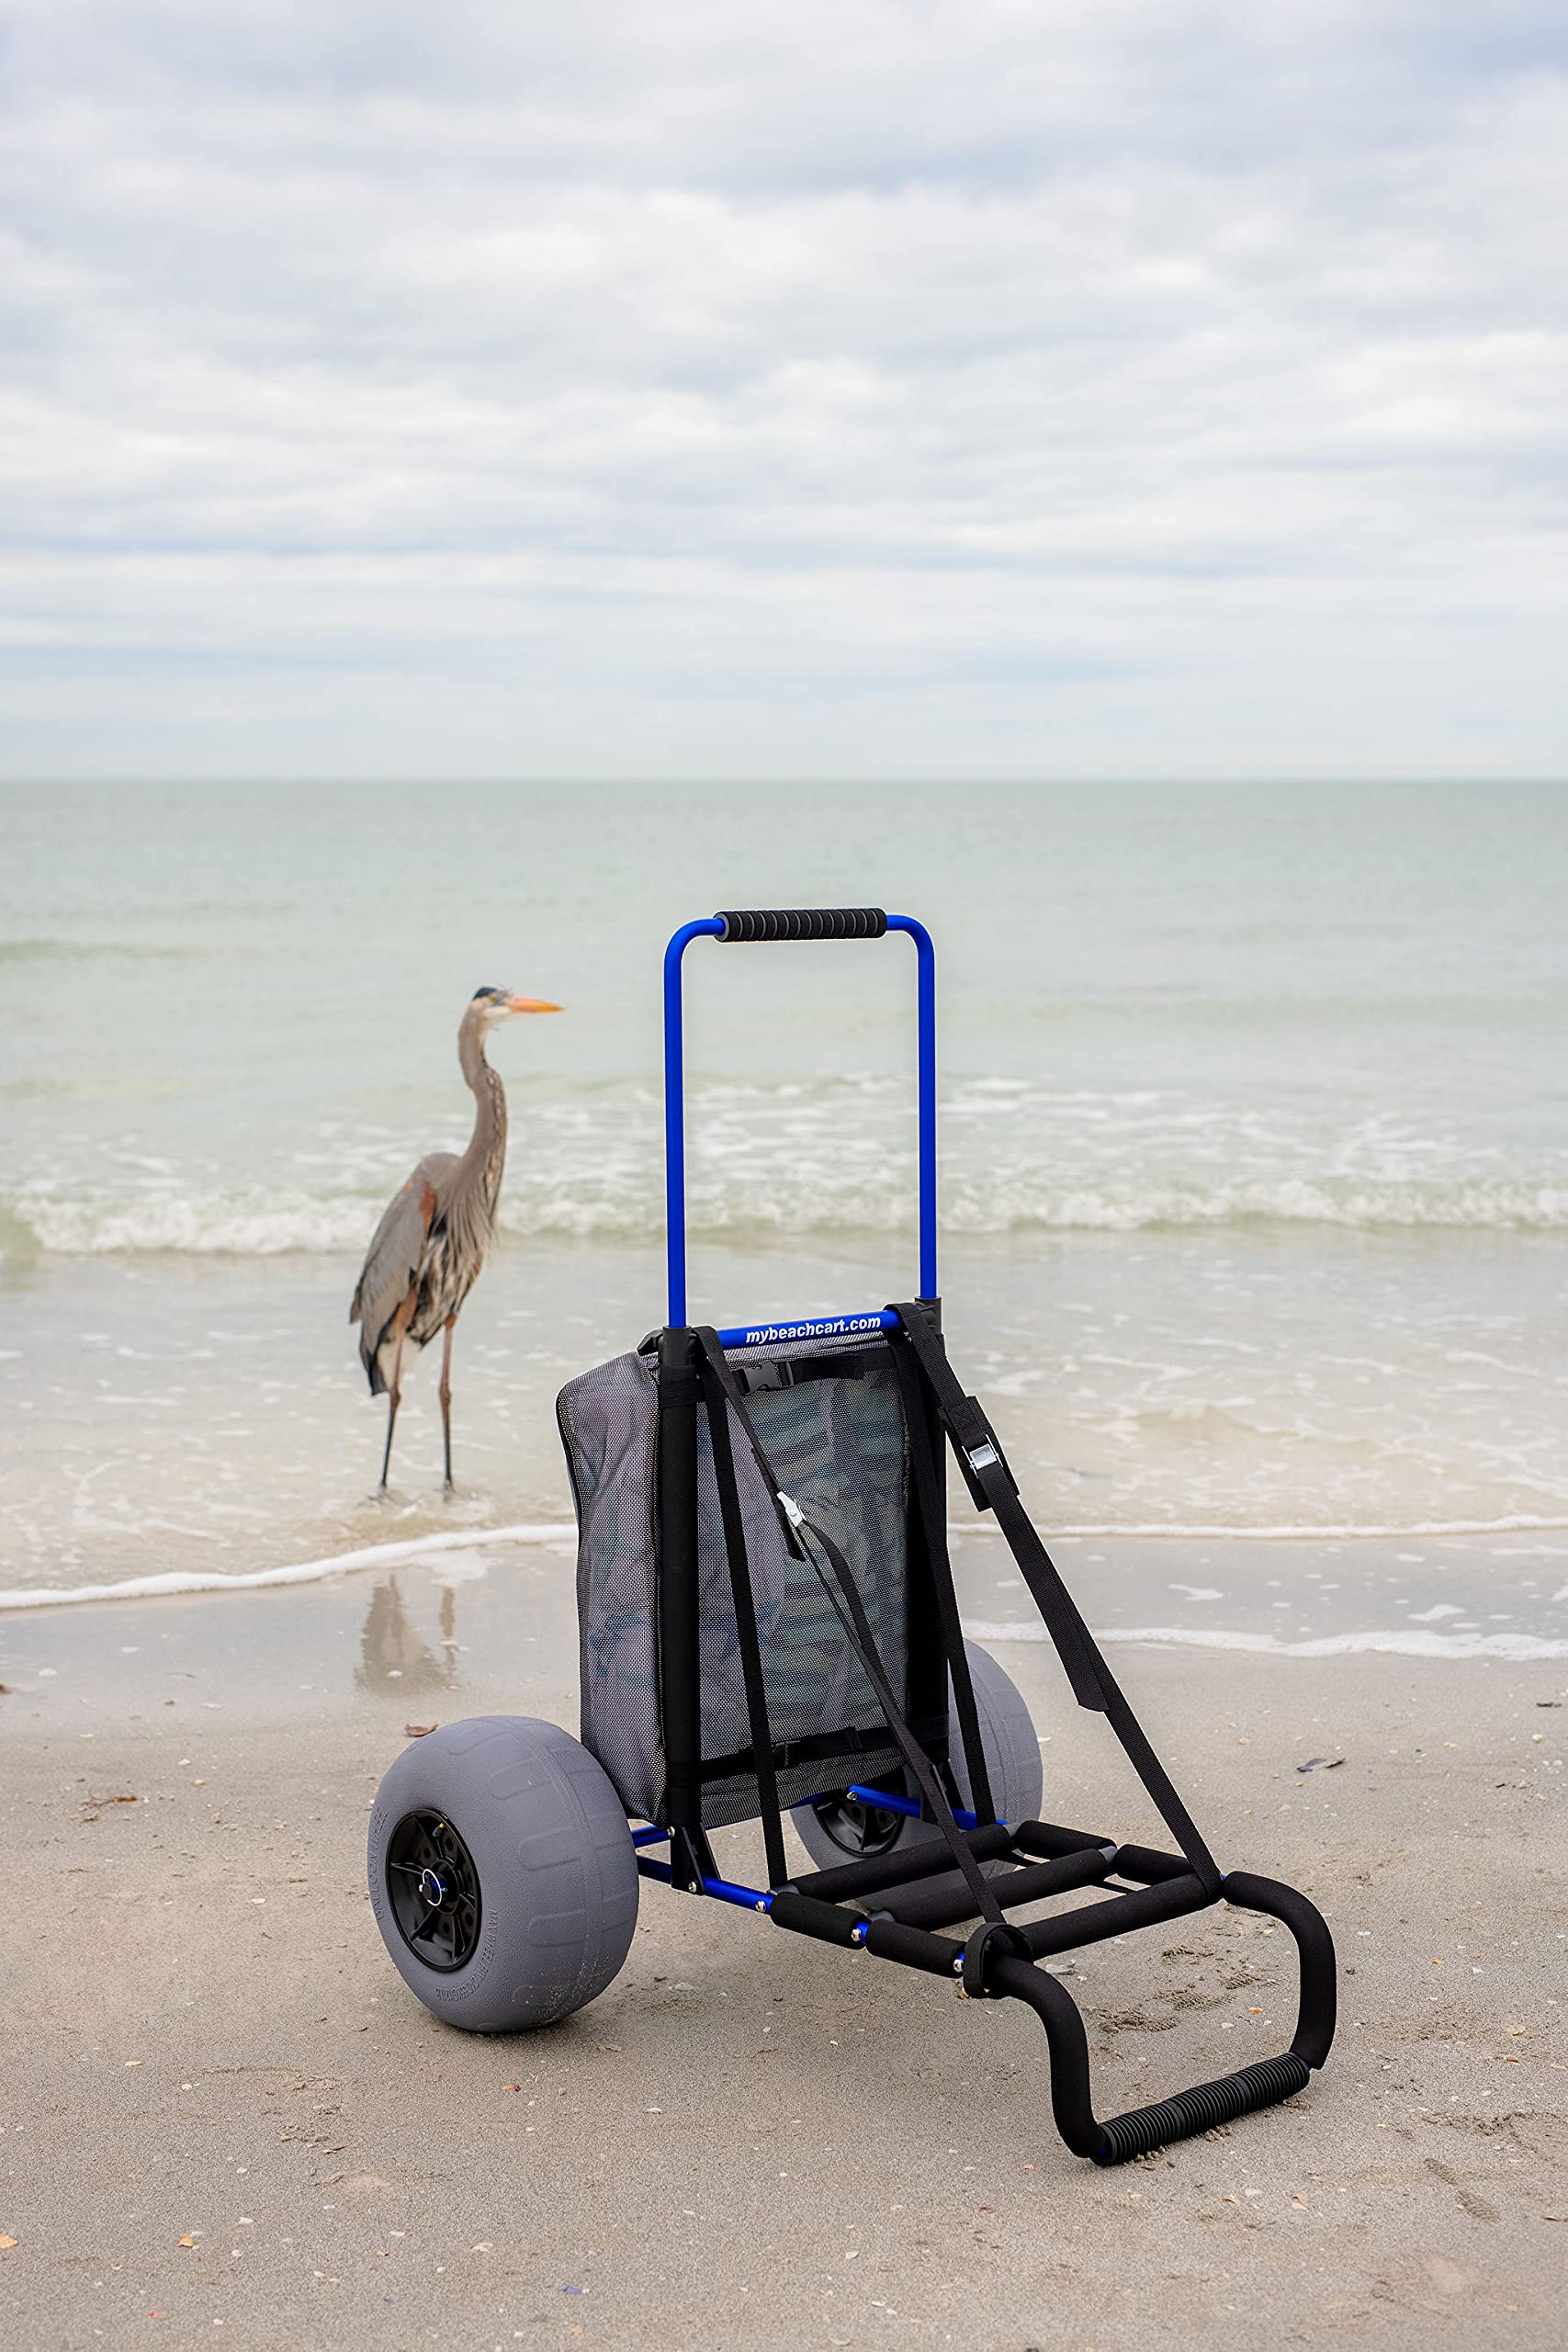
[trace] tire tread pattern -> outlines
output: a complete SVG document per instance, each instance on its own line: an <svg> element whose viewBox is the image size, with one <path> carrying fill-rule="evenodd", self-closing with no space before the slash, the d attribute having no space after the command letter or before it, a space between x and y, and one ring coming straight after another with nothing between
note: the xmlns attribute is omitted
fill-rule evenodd
<svg viewBox="0 0 1568 2352"><path fill-rule="evenodd" d="M621 1803L603 1769L567 1731L540 1719L491 1716L444 1726L403 1750L384 1779L369 1820L369 1880L372 1906L389 1956L422 2002L445 2021L478 2031L518 2030L551 2023L585 2005L605 1988L623 1964L636 1924L638 1885L635 1853ZM449 1974L427 1968L405 1943L392 1917L385 1883L385 1854L393 1829L403 1814L426 1804L449 1815L473 1855L481 1881L479 1947L467 1966Z"/></svg>

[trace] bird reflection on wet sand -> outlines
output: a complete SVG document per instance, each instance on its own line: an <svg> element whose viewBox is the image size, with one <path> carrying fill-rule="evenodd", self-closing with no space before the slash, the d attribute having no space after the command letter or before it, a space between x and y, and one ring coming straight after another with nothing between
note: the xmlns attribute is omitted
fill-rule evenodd
<svg viewBox="0 0 1568 2352"><path fill-rule="evenodd" d="M431 1647L412 1621L395 1575L375 1586L361 1633L361 1660L355 1670L355 1682L367 1689L384 1690L389 1682L400 1680L407 1690L457 1690L457 1645L455 1638L455 1592L450 1584L442 1588L439 1616L441 1637L440 1656Z"/></svg>

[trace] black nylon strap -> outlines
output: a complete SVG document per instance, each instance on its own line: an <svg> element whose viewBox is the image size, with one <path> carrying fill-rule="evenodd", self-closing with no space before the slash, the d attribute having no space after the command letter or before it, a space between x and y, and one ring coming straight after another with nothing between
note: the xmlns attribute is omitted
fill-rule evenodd
<svg viewBox="0 0 1568 2352"><path fill-rule="evenodd" d="M965 1396L943 1351L917 1304L896 1306L908 1345L934 1395L961 1468L980 1507L992 1509L1055 1645L1079 1705L1095 1712L1104 1712L1103 1665L1088 1629L1021 1504L986 1419L975 1400ZM982 1449L991 1450L995 1459L977 1469L970 1457Z"/></svg>
<svg viewBox="0 0 1568 2352"><path fill-rule="evenodd" d="M946 1540L945 1521L936 1467L931 1455L923 1392L916 1362L907 1345L895 1344L891 1351L906 1422L917 1508L950 1675L971 1792L972 1809L982 1826L995 1822L996 1815L972 1680L964 1642Z"/></svg>
<svg viewBox="0 0 1568 2352"><path fill-rule="evenodd" d="M769 1887L781 1886L790 1875L784 1851L780 1808L752 1588L728 1428L728 1409L721 1385L713 1374L711 1359L705 1357L702 1373L715 1474L723 1524L760 1804Z"/></svg>
<svg viewBox="0 0 1568 2352"><path fill-rule="evenodd" d="M772 1751L774 1771L786 1771L796 1766L835 1760L853 1763L862 1758L885 1758L891 1741L886 1725L880 1722L870 1727L852 1726L796 1740L774 1740ZM754 1753L750 1747L719 1757L703 1757L700 1776L705 1783L741 1777L755 1777ZM932 1722L923 1727L915 1725L917 1736L937 1738L945 1722L945 1714L942 1723Z"/></svg>
<svg viewBox="0 0 1568 2352"><path fill-rule="evenodd" d="M1006 1538L1059 1654L1079 1705L1105 1714L1151 1799L1191 1869L1212 1896L1221 1888L1222 1873L1116 1681L1028 1516L984 1415L974 1399L965 1396L919 1305L912 1302L893 1306L922 1374L929 1382L971 1488L978 1485Z"/></svg>
<svg viewBox="0 0 1568 2352"><path fill-rule="evenodd" d="M761 1360L731 1368L743 1395L778 1389L829 1378L861 1380L864 1375L868 1360L863 1353L844 1351L807 1358Z"/></svg>
<svg viewBox="0 0 1568 2352"><path fill-rule="evenodd" d="M857 1588L840 1550L825 1532L802 1516L801 1528L827 1555L842 1594L842 1601L808 1548L805 1554L836 1611L845 1634L873 1685L893 1736L973 1895L976 1913L988 1922L1006 1924L995 1893L982 1875L964 1838L956 1824L948 1799L931 1760L910 1730L883 1668Z"/></svg>
<svg viewBox="0 0 1568 2352"><path fill-rule="evenodd" d="M882 1663L854 1578L839 1547L793 1504L786 1510L784 1492L761 1444L715 1331L701 1326L693 1334L705 1363L726 1396L775 1504L785 1544L794 1556L810 1565L875 1693L894 1738L975 1900L977 1917L1004 1925L1004 1914L953 1818L952 1808L931 1761L908 1722ZM824 1571L811 1545L819 1546L832 1566L832 1580ZM802 1532L812 1540L809 1545L801 1544Z"/></svg>

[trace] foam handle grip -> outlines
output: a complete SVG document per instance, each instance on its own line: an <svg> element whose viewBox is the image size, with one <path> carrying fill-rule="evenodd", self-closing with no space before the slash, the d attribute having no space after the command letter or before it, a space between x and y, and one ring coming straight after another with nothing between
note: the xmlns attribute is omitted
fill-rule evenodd
<svg viewBox="0 0 1568 2352"><path fill-rule="evenodd" d="M718 944L880 938L887 932L887 918L884 910L874 908L720 911L716 918L724 926Z"/></svg>

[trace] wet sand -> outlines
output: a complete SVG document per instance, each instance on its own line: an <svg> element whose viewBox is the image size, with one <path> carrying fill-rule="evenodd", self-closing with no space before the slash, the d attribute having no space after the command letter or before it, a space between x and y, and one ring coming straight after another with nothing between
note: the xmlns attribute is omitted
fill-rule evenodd
<svg viewBox="0 0 1568 2352"><path fill-rule="evenodd" d="M7 2346L912 2346L1122 2347L1294 2342L1556 2346L1568 2261L1568 1917L1562 1806L1568 1683L1562 1661L1285 1657L1122 1646L1114 1663L1224 1864L1292 1879L1328 1912L1342 1958L1342 2029L1329 2066L1297 2101L1111 2173L1070 2158L1049 2126L1040 2030L1018 2005L960 2005L931 1983L650 1886L627 1969L597 2005L532 2039L473 2040L438 2026L403 1990L380 1948L365 1898L362 1838L372 1791L411 1723L502 1708L576 1722L570 1579L546 1553L509 1564L513 1639L479 1638L460 1589L360 1578L299 1591L108 1606L4 1625L8 2035L0 2125L0 2340ZM1293 2020L1293 1972L1284 1934L1224 1911L1086 1955L1073 1986L1089 2015L1101 2112L1137 2103L1283 2046ZM1044 1736L1049 1815L1151 1839L1158 1829L1100 1723L1074 1714L1048 1652L998 1645ZM727 1868L753 1874L753 1834L720 1840Z"/></svg>

